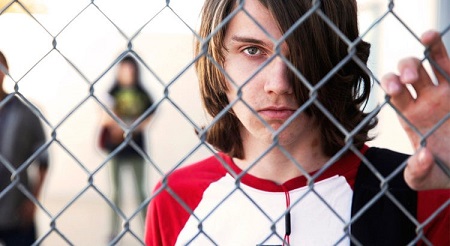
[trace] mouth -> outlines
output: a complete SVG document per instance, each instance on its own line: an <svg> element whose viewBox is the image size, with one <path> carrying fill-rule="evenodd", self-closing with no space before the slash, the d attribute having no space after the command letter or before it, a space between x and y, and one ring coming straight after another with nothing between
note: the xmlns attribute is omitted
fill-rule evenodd
<svg viewBox="0 0 450 246"><path fill-rule="evenodd" d="M271 120L286 120L290 117L295 113L296 109L288 107L268 107L266 108L265 108L258 110L258 112L264 119Z"/></svg>

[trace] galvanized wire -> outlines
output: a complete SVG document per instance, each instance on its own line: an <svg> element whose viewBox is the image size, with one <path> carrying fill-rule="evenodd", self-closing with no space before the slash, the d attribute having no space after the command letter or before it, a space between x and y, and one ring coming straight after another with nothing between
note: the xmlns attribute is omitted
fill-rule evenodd
<svg viewBox="0 0 450 246"><path fill-rule="evenodd" d="M34 245L42 244L52 233L56 233L66 244L73 245L73 243L57 225L57 220L87 192L93 190L111 207L124 223L122 230L109 244L117 244L126 234L130 235L143 245L143 239L130 226L130 222L138 216L154 198L163 191L168 192L198 223L198 234L191 239L192 243L199 235L208 238L213 245L219 245L203 229L203 224L234 193L242 193L271 224L272 234L267 235L266 241L273 235L284 241L283 235L277 235L276 226L292 208L298 204L308 195L313 194L344 224L343 235L336 244L348 237L353 244L362 245L351 233L350 226L356 221L381 198L386 197L394 203L417 228L417 236L410 244L420 241L431 244L423 235L423 228L434 218L450 205L450 199L438 209L422 224L401 204L389 190L389 182L403 170L406 165L406 161L387 177L382 175L353 144L353 136L377 114L383 107L391 107L421 138L424 146L426 139L446 121L450 119L450 113L445 117L428 132L423 134L391 103L388 96L355 129L346 129L317 98L318 90L325 85L349 61L355 62L379 85L379 80L356 55L356 47L366 35L388 16L394 17L415 40L420 40L416 33L396 14L394 0L389 1L385 12L366 29L361 31L361 36L353 41L349 40L329 18L320 9L321 1L313 1L313 7L287 30L279 40L274 39L244 7L245 1L240 1L236 8L209 36L202 40L193 28L188 25L171 6L168 0L165 6L152 16L130 37L114 22L102 8L93 1L87 4L54 35L33 15L21 1L11 1L0 10L0 16L14 4L18 4L52 39L52 48L33 64L21 78L10 77L15 84L14 93L0 102L0 109L14 96L20 97L25 103L52 131L51 138L20 166L16 168L0 154L0 161L12 175L10 185L0 192L0 199L10 191L17 188L41 210L50 220L50 229L38 238ZM53 52L57 52L80 76L90 86L89 93L60 120L56 125L52 125L48 119L21 93L19 85L22 79ZM90 81L80 68L58 48L57 38L89 8L95 8L115 29L128 43L128 49L124 50L94 81ZM143 29L165 10L169 10L202 44L202 51L187 64L167 84L158 76L156 71L147 64L133 48L133 42L141 33ZM95 95L95 85L127 54L133 54L164 89L164 96L148 109L130 126L125 123L103 102ZM273 43L276 48L275 54L265 61L243 84L239 85L232 80L220 63L207 52L206 48L212 37L227 24L239 12L244 12ZM273 143L240 174L236 174L205 140L205 133L237 103L243 103L259 120L263 125L272 130ZM278 148L297 166L307 179L309 190L302 196L291 204L279 217L272 219L261 206L248 195L240 185L241 180L272 148ZM242 89L263 69L276 58L280 58L310 92L309 99L275 132L242 97ZM198 217L180 196L169 186L168 177L199 149L204 147L217 157L222 164L236 180L236 187L226 196L204 217ZM313 15L318 15L348 46L348 55L341 61L316 84L312 85L290 62L280 51L281 44L303 23ZM200 126L170 97L169 90L179 79L202 56L207 57L237 90L237 98L228 105L204 127ZM124 142L111 152L95 170L90 171L83 162L58 139L57 131L67 121L89 100L95 101L124 131ZM300 114L313 105L318 108L345 137L346 143L320 170L313 175L308 174L289 152L278 143L278 135ZM26 171L30 164L53 144L60 146L83 171L88 179L78 181L85 186L66 203L61 210L53 214L20 182L19 174ZM109 161L129 144L162 178L161 187L140 204L129 217L105 194L94 183L95 175L106 167ZM162 103L167 103L177 111L198 133L200 139L197 145L191 148L169 171L164 173L159 165L142 149L132 139L132 132ZM362 162L376 177L380 183L380 191L360 210L347 222L315 189L315 180L344 155L347 151L351 151L360 158ZM450 82L450 77L429 55L429 50L426 48L422 62L426 60ZM443 161L435 157L437 165L450 177L450 171ZM450 30L450 24L441 32L442 36ZM5 68L1 66L1 70L9 76Z"/></svg>

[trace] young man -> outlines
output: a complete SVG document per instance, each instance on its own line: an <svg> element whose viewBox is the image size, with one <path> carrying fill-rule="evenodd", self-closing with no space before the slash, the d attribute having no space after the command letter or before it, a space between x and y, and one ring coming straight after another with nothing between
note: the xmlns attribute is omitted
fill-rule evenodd
<svg viewBox="0 0 450 246"><path fill-rule="evenodd" d="M413 242L449 245L449 206L430 219L430 215L450 198L449 189L418 194L408 187L402 175L402 165L409 157L388 150L367 147L368 131L376 125L376 120L361 111L361 106L367 99L370 92L370 78L357 63L366 63L369 55L369 44L361 41L351 48L315 12L307 17L306 13L315 7L310 0L275 1L263 0L206 0L202 13L202 21L199 34L204 40L196 45L198 59L196 65L204 105L213 120L200 135L220 152L207 159L169 173L156 188L148 209L145 240L147 245L344 245L354 244L371 245L403 245ZM425 46L430 46L430 56L447 73L446 77L435 70L439 85L434 85L417 59L409 58L400 62L400 75L390 74L384 77L382 84L392 103L422 134L426 134L439 122L449 117L450 111L450 62L437 33L429 32L421 39ZM448 178L432 160L436 156L444 163L450 163L450 120L446 120L427 139L427 148L420 148L421 137L404 122L404 127L417 152L410 160L405 177L413 188L449 188ZM351 42L358 39L356 0L336 0L332 1L320 1L319 8ZM405 86L412 83L418 98L412 98ZM418 228L427 218L431 221Z"/></svg>
<svg viewBox="0 0 450 246"><path fill-rule="evenodd" d="M21 186L29 191L34 197L38 197L46 175L48 167L48 155L46 150L35 156L35 161L28 165L36 165L37 168L28 168L24 166L35 153L45 142L44 130L38 117L17 97L9 95L3 90L3 82L8 66L5 56L0 51L0 245L15 245L20 246L31 245L36 241L35 211L36 205L29 199L25 195L18 187ZM35 180L28 177L35 177Z"/></svg>

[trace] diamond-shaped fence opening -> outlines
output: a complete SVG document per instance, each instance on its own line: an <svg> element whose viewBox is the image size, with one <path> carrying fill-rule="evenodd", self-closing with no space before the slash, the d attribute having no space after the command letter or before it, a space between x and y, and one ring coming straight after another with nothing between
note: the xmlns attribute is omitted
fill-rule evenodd
<svg viewBox="0 0 450 246"><path fill-rule="evenodd" d="M133 37L144 25L144 24L148 22L150 18L157 14L162 9L166 6L165 2L161 1L150 1L134 0L127 3L119 1L96 1L95 4L101 12L129 38ZM133 18L129 18L129 16L133 16Z"/></svg>
<svg viewBox="0 0 450 246"><path fill-rule="evenodd" d="M8 38L1 41L2 45L14 47L9 51L12 53L18 53L23 55L27 54L27 59L20 61L13 56L8 60L11 62L20 62L21 66L15 68L11 67L10 69L10 73L12 80L18 82L38 64L52 49L52 44L51 42L52 38L43 27L32 18L24 14L3 14L5 15L0 21L0 25L1 29L8 33ZM15 25L11 25L11 23L15 23Z"/></svg>
<svg viewBox="0 0 450 246"><path fill-rule="evenodd" d="M56 49L81 73L87 78L88 82L92 82L99 77L110 64L127 46L127 38L120 34L115 26L95 7L91 5L82 11L56 38ZM91 62L97 64L98 67L102 67L102 69L95 69L89 65Z"/></svg>
<svg viewBox="0 0 450 246"><path fill-rule="evenodd" d="M419 192L418 199L429 201L441 199L425 209L413 200L417 195L403 184L403 171L408 156L364 147L356 147L358 133L364 130L377 115L381 121L369 135L377 137L372 145L388 147L401 152L414 153L396 118L407 119L380 87L381 75L394 69L398 60L405 56L414 55L420 58L428 71L443 71L419 40L420 34L430 28L439 30L444 39L450 35L450 20L441 18L439 27L435 18L444 1L397 0L393 1L358 0L360 37L348 38L322 7L327 1L300 1L311 5L277 40L246 4L251 0L238 1L220 23L212 23L211 30L203 37L198 33L202 0L192 1L79 1L63 3L59 1L14 1L2 0L0 4L0 49L8 59L9 69L2 85L9 95L0 99L0 246L13 221L1 211L5 204L18 207L17 212L24 217L27 212L18 202L22 199L34 204L36 226L35 245L142 245L145 241L144 215L150 203L149 220L158 220L161 240L177 240L180 245L223 245L224 234L230 245L321 245L330 243L340 245L361 245L369 239L390 244L397 233L408 235L409 244L433 245L433 231L439 223L445 223L450 207L450 193ZM258 112L249 96L259 78L273 69L274 64L281 64L305 90L303 104L276 131ZM297 118L311 112L321 115L343 138L342 147L331 155L320 168L312 171L303 167L305 160L300 158L282 142L283 132L299 122ZM283 45L295 36L297 31L308 26L313 20L332 32L347 52L331 66L312 81L307 70L294 63ZM238 107L254 116L253 123L267 129L271 143L254 142L254 151L246 166L236 158L220 153L207 143L207 135ZM223 38L234 16L246 16L255 33L261 33L269 41L268 58L255 67L241 67L240 73L230 72L229 64L211 52L218 38ZM361 121L350 126L322 95L340 72L350 67L367 73L373 88L371 96L359 105L366 112ZM122 116L117 108L117 99L128 101L140 94L124 93L119 98L110 93L122 61L128 54L136 59L144 89L149 93L153 103L134 116ZM213 70L229 83L236 95L228 95L231 100L211 116L202 106L197 75L195 69L196 62L210 62ZM29 132L15 130L8 115L14 97L21 98L27 110L41 121L46 137L44 145L29 147L24 145L11 152L9 135ZM280 162L289 162L304 175L280 184L253 176L274 150L285 155ZM34 159L41 153L50 155L50 163L42 190L38 194L32 187L41 181L38 174L25 177L25 173L41 173ZM102 125L108 121L121 131L116 137L122 139L111 149L101 147ZM449 112L427 132L420 132L408 119L407 124L415 131L422 144L450 118ZM375 215L379 224L368 224L374 231L381 227L388 229L385 235L368 234L358 228ZM371 56L366 64L358 52L363 40L372 43ZM385 167L379 159L382 154L396 160L397 167ZM183 167L212 155L208 166L201 162L190 168ZM354 179L356 167L367 176L364 180ZM19 161L11 158L11 153L21 154L28 155ZM366 84L354 90L355 95L363 94ZM230 125L227 135L235 136L237 130ZM358 201L352 201L352 194L363 194ZM447 173L444 161L435 159ZM210 98L204 102L206 107L215 102ZM140 131L143 121L141 140L134 137ZM309 237L319 232L324 236L319 238ZM389 224L393 216L399 224ZM334 95L344 101L346 95ZM216 97L227 97L223 91ZM218 85L219 81L207 81ZM195 190L205 191L199 195Z"/></svg>

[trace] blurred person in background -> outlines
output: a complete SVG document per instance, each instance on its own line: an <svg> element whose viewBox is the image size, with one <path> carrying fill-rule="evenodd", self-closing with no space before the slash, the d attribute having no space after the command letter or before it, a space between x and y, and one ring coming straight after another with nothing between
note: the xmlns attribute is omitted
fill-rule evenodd
<svg viewBox="0 0 450 246"><path fill-rule="evenodd" d="M135 122L141 115L153 105L153 99L143 86L140 76L139 64L133 56L129 55L121 60L118 65L116 78L112 87L109 91L109 94L112 98L114 114L128 126ZM140 203L145 200L146 194L144 178L145 170L145 162L142 156L130 145L125 145L111 160L112 188L112 199L115 205L120 208L123 201L121 173L127 168L132 168L135 179L133 181L136 193ZM115 150L124 140L124 131L115 120L108 116L102 127L100 144L102 148L108 152ZM151 118L152 112L147 118L138 125L132 132L132 140L144 153L146 149L144 131ZM113 209L110 239L115 237L119 231L119 218L117 213ZM142 212L143 218L145 218L145 208Z"/></svg>
<svg viewBox="0 0 450 246"><path fill-rule="evenodd" d="M37 199L39 196L48 168L48 154L46 150L37 155L34 160L29 160L45 142L44 130L38 117L33 113L29 107L16 96L10 95L5 92L3 88L3 83L5 74L8 70L8 64L4 55L0 51L0 163L0 245L22 246L33 244L36 239L35 212L36 206L18 187L22 187L27 190ZM26 167L23 165L31 165Z"/></svg>

